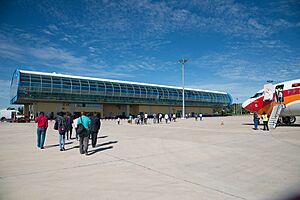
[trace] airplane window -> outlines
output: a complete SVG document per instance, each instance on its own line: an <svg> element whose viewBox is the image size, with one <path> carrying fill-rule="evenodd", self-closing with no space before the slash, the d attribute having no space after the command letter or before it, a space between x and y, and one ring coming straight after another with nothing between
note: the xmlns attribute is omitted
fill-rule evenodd
<svg viewBox="0 0 300 200"><path fill-rule="evenodd" d="M278 85L277 84L276 89L280 89L283 90L284 89L284 85Z"/></svg>
<svg viewBox="0 0 300 200"><path fill-rule="evenodd" d="M299 87L300 85L300 83L296 83L292 84L292 87Z"/></svg>
<svg viewBox="0 0 300 200"><path fill-rule="evenodd" d="M257 93L252 97L250 98L255 98L259 97L263 95L263 92L259 93Z"/></svg>

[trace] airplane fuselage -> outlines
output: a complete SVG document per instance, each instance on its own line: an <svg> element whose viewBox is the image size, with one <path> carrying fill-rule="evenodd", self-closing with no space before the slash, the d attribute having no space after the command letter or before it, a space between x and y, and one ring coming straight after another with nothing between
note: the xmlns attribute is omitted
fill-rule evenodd
<svg viewBox="0 0 300 200"><path fill-rule="evenodd" d="M272 113L273 106L276 104L281 103L285 105L285 109L281 112L281 116L300 116L300 79L297 80L289 81L282 83L274 85L273 86L273 99L269 101L264 101L264 91L262 90L258 91L253 97L245 101L242 106L246 109L252 112L258 112L256 113L261 114L264 112L268 114ZM281 102L276 102L276 97L275 90L278 86L282 87L283 101Z"/></svg>

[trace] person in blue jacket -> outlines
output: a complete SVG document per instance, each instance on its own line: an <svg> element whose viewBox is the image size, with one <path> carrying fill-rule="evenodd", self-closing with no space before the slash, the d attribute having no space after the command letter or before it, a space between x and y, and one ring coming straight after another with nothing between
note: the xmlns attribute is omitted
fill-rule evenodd
<svg viewBox="0 0 300 200"><path fill-rule="evenodd" d="M77 128L79 124L81 124L83 125L85 129L79 134L80 145L79 148L80 154L83 154L88 155L88 151L89 135L89 130L91 122L90 118L85 115L85 112L82 112L81 115L82 116L78 118L77 123Z"/></svg>
<svg viewBox="0 0 300 200"><path fill-rule="evenodd" d="M259 117L257 113L255 111L253 115L254 128L252 129L257 130L258 129L259 119Z"/></svg>

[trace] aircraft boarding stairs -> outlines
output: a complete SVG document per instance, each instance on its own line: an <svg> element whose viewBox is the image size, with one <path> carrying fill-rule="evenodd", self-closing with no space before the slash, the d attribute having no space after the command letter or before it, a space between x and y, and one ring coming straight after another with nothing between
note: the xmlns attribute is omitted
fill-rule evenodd
<svg viewBox="0 0 300 200"><path fill-rule="evenodd" d="M273 107L268 123L269 128L271 128L275 129L280 115L282 111L285 107L285 105L283 104L275 104Z"/></svg>

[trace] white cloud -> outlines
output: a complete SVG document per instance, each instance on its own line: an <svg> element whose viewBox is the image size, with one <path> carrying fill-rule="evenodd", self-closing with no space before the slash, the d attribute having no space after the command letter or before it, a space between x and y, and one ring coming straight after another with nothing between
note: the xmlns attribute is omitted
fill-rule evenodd
<svg viewBox="0 0 300 200"><path fill-rule="evenodd" d="M188 63L193 67L198 68L202 70L205 69L210 69L212 74L211 75L216 78L219 77L226 80L246 82L250 82L253 81L263 83L267 80L274 80L275 82L279 82L294 79L300 76L300 57L295 57L296 53L291 54L287 52L283 57L283 53L286 51L281 50L281 43L274 41L264 41L258 45L265 46L260 50L256 50L253 55L252 49L249 53L246 46L237 52L235 51L228 51L225 53L214 53L199 57L192 60ZM270 48L271 52L265 53L268 50L265 48ZM268 58L263 57L269 54Z"/></svg>
<svg viewBox="0 0 300 200"><path fill-rule="evenodd" d="M48 28L52 31L58 31L59 29L56 25L52 24L48 25Z"/></svg>
<svg viewBox="0 0 300 200"><path fill-rule="evenodd" d="M74 5L64 1L53 3L47 1L31 2L33 7L37 6L39 14L44 15L46 21L50 19L52 24L45 27L35 27L34 31L29 27L24 30L8 26L0 31L0 57L13 60L38 70L40 66L53 67L56 71L78 74L86 74L90 76L109 77L119 78L136 76L139 71L159 71L156 73L171 71L176 63L161 60L159 55L155 58L146 55L150 52L160 53L162 48L172 44L173 40L169 36L174 32L186 36L190 31L194 33L221 33L225 41L229 45L215 53L209 53L198 58L191 58L189 65L198 69L212 70L212 76L233 81L263 81L263 79L272 77L277 80L292 78L299 73L299 51L290 47L278 39L272 39L272 34L279 30L299 26L299 22L294 22L284 17L277 18L270 15L271 11L256 7L250 2L239 3L232 0L226 0L200 1L196 0L186 1L156 1L140 0L118 1L98 1L90 0L80 2L81 11L76 10ZM282 7L277 12L282 12L290 7L281 2ZM22 3L25 7L28 3ZM236 38L242 39L237 42Z"/></svg>
<svg viewBox="0 0 300 200"><path fill-rule="evenodd" d="M22 45L15 43L10 40L6 41L0 40L0 53L1 51L0 57L12 60L19 62L29 63L30 60L35 59L33 63L40 64L48 66L57 63L61 64L62 66L71 67L69 66L77 67L82 65L87 62L85 57L79 57L74 55L70 52L66 50L55 47L50 46L36 47L30 47L30 45Z"/></svg>
<svg viewBox="0 0 300 200"><path fill-rule="evenodd" d="M235 102L242 102L249 98L249 97L253 96L254 93L263 88L263 83L260 88L260 86L251 84L252 83L229 83L218 82L214 83L210 83L208 84L202 83L191 85L186 86L190 88L200 89L211 90L227 92L231 95L232 95L234 103ZM238 98L238 100L235 99Z"/></svg>
<svg viewBox="0 0 300 200"><path fill-rule="evenodd" d="M76 56L74 55L70 52L66 50L58 48L53 47L49 46L51 47L30 48L26 49L28 50L28 54L32 56L41 61L45 61L48 63L60 63L62 66L71 67L69 66L78 67L83 64L86 63L86 58L81 56L81 57Z"/></svg>
<svg viewBox="0 0 300 200"><path fill-rule="evenodd" d="M47 30L43 30L43 32L49 35L53 35L51 36L55 35L51 32Z"/></svg>
<svg viewBox="0 0 300 200"><path fill-rule="evenodd" d="M253 52L260 48L282 48L283 51L288 51L284 44L277 40L275 44L267 39L271 34L286 26L291 27L293 23L285 19L278 19L262 15L266 11L262 8L255 7L252 3L248 2L240 3L231 0L227 1L222 0L204 1L178 1L156 2L145 0L113 1L98 1L91 0L80 2L81 12L74 10L75 5L62 1L53 4L46 1L36 3L39 12L49 19L60 21L56 24L50 24L44 32L54 34L62 41L68 45L80 47L90 55L77 57L73 52L63 49L62 56L57 56L61 61L66 60L64 66L80 63L91 63L96 64L88 57L97 58L104 57L113 53L117 54L117 58L125 58L124 63L116 64L117 67L123 64L129 64L131 69L142 69L147 65L149 70L153 69L149 61L147 64L128 61L126 58L132 60L135 53L141 50L146 51L156 51L172 42L164 37L168 34L181 31L184 35L191 30L199 32L215 32L246 39L249 41L262 40L253 44L252 48L249 44L245 49L242 45L233 45L229 48L236 49L240 49L249 51L254 48ZM50 54L63 48L49 44L49 41L44 41L40 44L46 44L44 50L41 45L38 51L45 52L49 46L56 49L49 49L50 55L47 57L54 57ZM236 59L231 63L243 68L238 61L243 59ZM39 57L46 56L32 50L33 53ZM27 35L27 40L33 40L34 37ZM100 63L101 67L107 63Z"/></svg>
<svg viewBox="0 0 300 200"><path fill-rule="evenodd" d="M271 20L258 17L261 10L248 4L237 3L233 1L225 1L221 0L209 1L182 1L156 2L145 0L131 0L129 1L109 1L105 2L93 1L82 1L81 4L82 13L74 12L74 8L72 5L62 2L56 4L52 4L43 1L38 3L39 11L47 17L58 19L64 26L71 27L94 37L113 37L117 35L119 37L130 38L134 37L138 40L143 38L156 37L166 33L181 30L187 30L212 31L221 32L227 34L234 34L242 36L264 37L267 33L271 34ZM53 25L48 29L55 30L59 29L57 26L53 29Z"/></svg>
<svg viewBox="0 0 300 200"><path fill-rule="evenodd" d="M151 50L155 50L167 44L165 36L168 34L179 31L183 33L189 32L190 30L204 33L214 32L246 39L252 38L266 38L279 30L295 27L299 26L299 22L294 22L286 18L277 18L271 12L281 13L294 10L292 8L300 5L293 1L282 1L266 3L267 8L262 7L256 7L254 3L250 2L238 2L231 0L214 0L210 1L204 0L200 1L196 0L186 1L156 1L144 0L110 1L85 0L77 3L79 4L71 4L66 1L55 1L55 3L47 1L32 1L18 2L25 7L30 7L41 14L47 19L59 22L56 24L51 23L43 33L50 34L54 34L60 38L60 40L72 45L77 44L88 48L90 46L101 46L101 52L119 51L123 55L134 50L143 48ZM77 6L80 5L80 12Z"/></svg>
<svg viewBox="0 0 300 200"><path fill-rule="evenodd" d="M153 71L159 69L165 69L161 67L159 68L154 67L160 62L154 58L143 56L138 56L124 57L122 62L114 65L112 61L109 66L100 56L105 49L92 46L87 46L86 51L92 53L93 55L89 54L86 56L79 56L74 52L64 48L60 47L56 44L51 42L45 42L43 38L42 38L40 43L38 37L31 34L26 34L15 36L4 31L4 35L0 35L0 46L0 57L20 63L24 66L30 67L33 70L41 71L41 67L49 67L53 70L60 73L70 73L89 76L108 78L115 78L119 79L132 77L136 75L131 72L142 70ZM25 37L24 35L28 36L26 40L12 40L11 38ZM132 44L123 43L124 46L118 50L122 51ZM157 41L150 44L153 45L158 45ZM126 51L124 52L118 56L126 55ZM138 45L138 41L137 43L133 45Z"/></svg>

